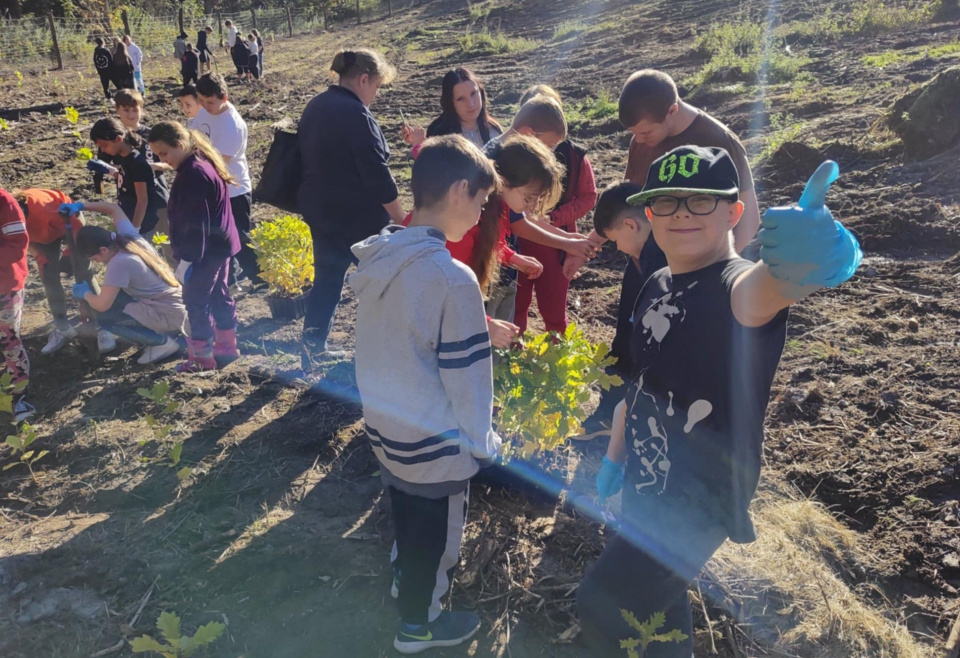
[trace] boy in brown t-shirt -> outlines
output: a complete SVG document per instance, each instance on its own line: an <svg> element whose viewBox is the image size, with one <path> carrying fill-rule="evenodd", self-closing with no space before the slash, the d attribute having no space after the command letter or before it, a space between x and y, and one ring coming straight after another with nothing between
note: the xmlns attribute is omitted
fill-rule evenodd
<svg viewBox="0 0 960 658"><path fill-rule="evenodd" d="M624 178L628 181L643 186L652 162L679 146L721 147L729 153L738 171L741 183L740 199L744 205L743 216L734 231L735 250L740 254L753 239L759 227L760 215L752 174L744 148L738 137L723 124L705 112L681 100L673 79L665 73L650 68L632 73L623 87L619 100L619 120L632 135ZM653 245L654 249L646 249L643 269L629 261L625 269L620 298L616 334L611 347L611 354L618 359L615 369L618 375L628 375L631 370L629 343L632 310L643 284L656 270L667 265L661 250ZM623 390L619 388L604 392L596 413L583 425L586 432L596 432L608 428L614 405L622 398ZM569 255L564 264L564 275L571 279L585 261ZM588 237L599 246L606 240L593 231Z"/></svg>

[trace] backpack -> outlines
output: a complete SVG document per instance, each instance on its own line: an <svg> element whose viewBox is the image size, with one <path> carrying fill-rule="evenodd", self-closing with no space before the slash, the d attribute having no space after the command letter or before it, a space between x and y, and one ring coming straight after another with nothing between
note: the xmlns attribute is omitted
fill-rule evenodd
<svg viewBox="0 0 960 658"><path fill-rule="evenodd" d="M259 181L253 193L253 201L269 204L291 213L298 213L297 197L302 177L302 164L298 133L277 129L274 134L274 138L263 167Z"/></svg>

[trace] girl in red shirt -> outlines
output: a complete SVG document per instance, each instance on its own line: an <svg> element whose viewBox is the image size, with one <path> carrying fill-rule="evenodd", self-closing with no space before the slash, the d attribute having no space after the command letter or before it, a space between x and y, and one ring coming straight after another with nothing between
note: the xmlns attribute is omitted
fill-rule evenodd
<svg viewBox="0 0 960 658"><path fill-rule="evenodd" d="M10 193L0 187L0 345L2 349L7 373L12 377L11 383L14 396L13 415L15 422L21 422L35 414L35 408L24 399L29 380L29 360L20 335L25 282L28 270L27 261L28 237L24 217L18 203Z"/></svg>
<svg viewBox="0 0 960 658"><path fill-rule="evenodd" d="M529 310L535 291L539 310L547 331L563 333L567 326L566 312L569 284L569 279L562 273L563 263L566 255L564 251L521 238L518 245L522 252L539 260L543 265L543 274L539 277L531 277L522 273L518 277L515 320L521 334L526 330ZM566 138L554 150L557 159L565 168L562 183L562 198L543 218L551 226L570 233L578 233L577 221L587 215L593 208L597 199L597 190L593 171L585 149ZM556 91L547 85L534 85L520 99L521 105L538 95L545 95L560 103L560 98Z"/></svg>

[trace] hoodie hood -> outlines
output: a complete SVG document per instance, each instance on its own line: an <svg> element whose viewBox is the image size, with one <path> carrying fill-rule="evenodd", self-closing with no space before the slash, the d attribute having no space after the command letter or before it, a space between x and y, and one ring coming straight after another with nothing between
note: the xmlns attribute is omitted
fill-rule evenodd
<svg viewBox="0 0 960 658"><path fill-rule="evenodd" d="M446 238L443 232L433 227L418 226L405 228L397 225L390 225L382 230L379 235L372 236L352 246L351 251L358 259L357 271L349 277L349 283L358 297L371 296L379 297L384 293L390 284L404 268L421 258L428 258L435 253L446 249Z"/></svg>

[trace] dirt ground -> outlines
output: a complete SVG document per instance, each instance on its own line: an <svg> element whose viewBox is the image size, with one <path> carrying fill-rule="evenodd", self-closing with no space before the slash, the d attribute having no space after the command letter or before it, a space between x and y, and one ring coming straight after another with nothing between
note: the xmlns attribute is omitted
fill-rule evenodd
<svg viewBox="0 0 960 658"><path fill-rule="evenodd" d="M838 290L818 294L796 307L769 410L763 487L823 502L860 540L855 570L835 565L843 580L912 631L922 647L940 647L960 609L960 455L958 379L960 300L960 223L958 149L926 162L905 162L900 144L878 122L897 95L948 67L950 60L924 59L877 68L862 63L865 54L955 41L958 22L927 23L878 37L854 36L841 43L797 45L809 58L810 87L719 84L695 90L683 84L704 62L691 48L696 35L725 18L763 11L760 3L694 3L605 1L478 3L474 18L460 1L435 0L392 19L270 44L263 82L232 87L231 96L250 126L248 157L258 173L271 141L271 123L298 116L306 102L327 83L325 71L337 46L367 44L387 51L400 77L372 107L394 148L391 163L407 203L411 160L399 137L400 115L425 124L437 110L441 75L461 63L484 77L494 116L507 122L524 87L542 81L556 86L569 108L604 92L614 99L627 74L643 66L672 73L692 102L726 122L758 153L774 130L770 116L788 114L804 124L755 171L761 207L795 200L808 176L824 157L838 160L842 173L827 202L860 238L867 257L856 278ZM52 452L36 465L36 480L20 466L0 473L0 655L12 658L87 656L151 629L161 610L176 611L190 630L210 621L227 623L227 633L206 654L225 657L388 656L397 614L389 595L391 529L376 462L361 431L350 360L311 374L299 371L299 323L273 321L262 293L239 299L243 359L218 373L175 375L172 362L138 367L128 346L92 366L74 345L53 356L40 355L51 321L35 269L28 284L24 333L32 362L31 400L38 406L38 446ZM465 568L454 588L455 602L478 610L485 624L469 648L435 652L439 656L577 657L582 649L563 634L573 625L573 592L584 567L603 548L604 530L567 509L532 505L515 495L474 487ZM6 188L55 186L82 200L93 198L92 183L74 151L81 146L59 110L11 116L6 110L56 102L78 108L81 134L106 111L94 74L80 68L0 83L8 130L0 131L0 183ZM570 316L596 341L611 340L623 257L606 250L573 285ZM600 186L623 175L628 137L614 117L572 123L572 137L587 146ZM185 440L182 461L195 470L182 484L142 418L155 410L136 390L167 380L180 407L171 417L173 439ZM828 656L814 644L758 640L745 628L716 635L721 655ZM147 61L147 123L177 116L173 65ZM458 36L485 26L540 41L536 49L498 54L460 53ZM604 444L575 444L576 483L586 494ZM349 298L339 309L332 341L351 349L355 302ZM784 20L807 20L806 2L786 0L777 7ZM697 656L709 654L701 616ZM150 596L134 629L129 623L148 591ZM258 205L255 218L271 218L278 211ZM572 20L575 30L557 38L556 27ZM709 606L714 623L729 612ZM123 644L112 656L132 655Z"/></svg>

